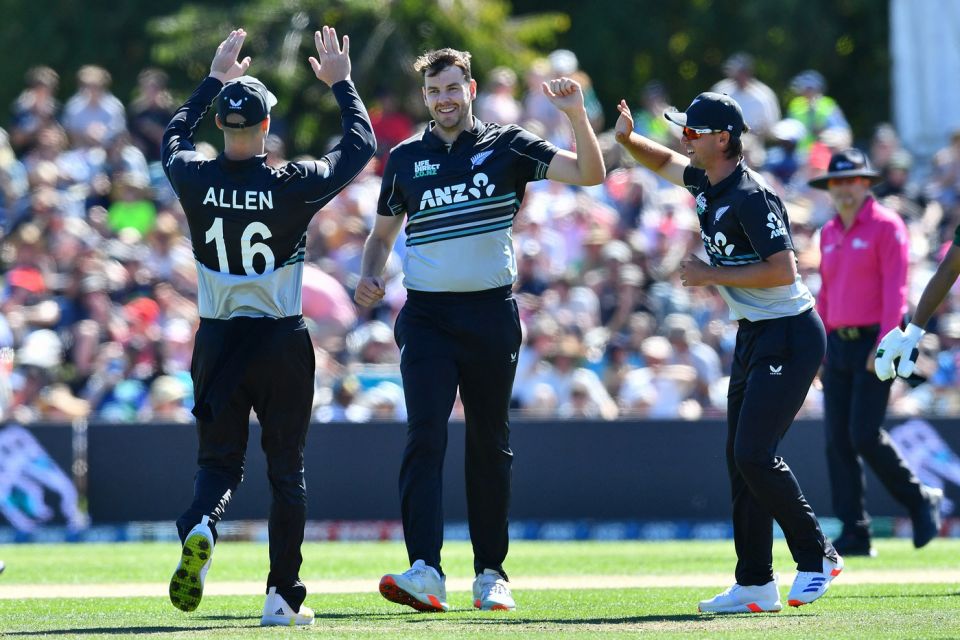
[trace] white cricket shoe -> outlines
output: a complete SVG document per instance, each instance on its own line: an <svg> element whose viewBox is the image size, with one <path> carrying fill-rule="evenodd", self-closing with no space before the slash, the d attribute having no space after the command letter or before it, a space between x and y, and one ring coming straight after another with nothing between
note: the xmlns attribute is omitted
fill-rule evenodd
<svg viewBox="0 0 960 640"><path fill-rule="evenodd" d="M180 561L170 581L169 588L169 596L172 603L177 608L187 612L196 610L202 598L205 577L211 565L214 542L214 537L209 525L209 516L203 516L201 520L188 534L183 544Z"/></svg>
<svg viewBox="0 0 960 640"><path fill-rule="evenodd" d="M449 606L446 601L445 578L441 577L436 569L425 564L424 560L416 560L410 569L401 574L390 574L384 575L379 584L379 591L386 599L396 603L406 605L420 611L444 612L449 610Z"/></svg>
<svg viewBox="0 0 960 640"><path fill-rule="evenodd" d="M778 576L774 574L774 579L764 585L754 586L746 586L736 583L726 590L709 600L699 601L698 611L705 613L751 613L778 612L782 610L778 585Z"/></svg>
<svg viewBox="0 0 960 640"><path fill-rule="evenodd" d="M483 573L477 575L473 583L473 603L475 608L482 610L514 610L516 606L507 580L497 571L490 569L485 569Z"/></svg>
<svg viewBox="0 0 960 640"><path fill-rule="evenodd" d="M302 604L298 611L294 611L281 595L276 592L276 587L270 587L267 594L261 620L261 626L300 626L313 625L315 616L313 610Z"/></svg>
<svg viewBox="0 0 960 640"><path fill-rule="evenodd" d="M823 560L823 572L798 572L788 595L788 605L798 607L812 602L824 595L833 579L840 574L844 566L843 558L835 552L835 559L825 556Z"/></svg>

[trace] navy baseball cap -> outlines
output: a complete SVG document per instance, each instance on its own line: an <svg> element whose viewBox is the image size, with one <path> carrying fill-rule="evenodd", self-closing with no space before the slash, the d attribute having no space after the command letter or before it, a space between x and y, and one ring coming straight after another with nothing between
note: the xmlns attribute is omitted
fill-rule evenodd
<svg viewBox="0 0 960 640"><path fill-rule="evenodd" d="M857 177L868 178L873 185L881 181L881 175L872 168L866 154L855 148L849 148L833 154L830 160L827 172L808 181L809 186L819 189L827 189L829 180Z"/></svg>
<svg viewBox="0 0 960 640"><path fill-rule="evenodd" d="M228 128L243 128L258 124L268 117L271 108L277 103L276 97L266 88L264 84L254 77L245 75L234 79L225 84L216 99L216 111L222 125Z"/></svg>
<svg viewBox="0 0 960 640"><path fill-rule="evenodd" d="M728 131L734 138L749 130L744 121L742 110L738 103L728 95L714 92L703 92L695 98L685 112L669 111L663 114L666 119L680 126L717 131Z"/></svg>

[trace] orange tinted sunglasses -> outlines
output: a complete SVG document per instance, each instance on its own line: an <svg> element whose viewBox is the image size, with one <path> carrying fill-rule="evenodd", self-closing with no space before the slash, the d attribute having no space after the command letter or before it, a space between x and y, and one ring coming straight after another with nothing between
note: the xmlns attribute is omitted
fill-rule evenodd
<svg viewBox="0 0 960 640"><path fill-rule="evenodd" d="M682 130L683 136L689 140L696 140L707 134L723 132L720 130L715 130L707 128L701 128L684 126Z"/></svg>

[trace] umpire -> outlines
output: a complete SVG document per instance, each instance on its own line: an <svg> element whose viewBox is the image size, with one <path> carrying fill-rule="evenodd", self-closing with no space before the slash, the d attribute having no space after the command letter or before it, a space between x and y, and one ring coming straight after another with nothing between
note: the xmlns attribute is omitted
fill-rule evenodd
<svg viewBox="0 0 960 640"><path fill-rule="evenodd" d="M483 610L516 608L503 567L508 548L508 516L512 455L509 444L509 405L521 340L518 306L511 293L518 269L512 239L512 226L528 183L546 178L572 184L593 185L603 181L604 167L599 144L588 122L580 84L563 77L541 85L545 96L569 118L577 143L577 153L562 150L517 126L482 122L473 117L472 106L478 90L470 71L470 53L447 48L424 53L413 66L423 77L423 98L432 119L426 131L393 148L386 163L375 225L364 247L361 278L354 297L364 307L377 303L385 295L381 273L401 228L407 229L403 272L408 298L396 321L395 334L401 349L401 372L408 412L408 437L400 474L401 509L410 569L400 574L387 574L381 579L380 592L392 601L428 611L448 610L440 556L443 538L442 471L447 439L447 423L459 389L464 408L466 427L466 479L469 528L474 552L473 606Z"/></svg>
<svg viewBox="0 0 960 640"><path fill-rule="evenodd" d="M307 228L312 217L359 173L375 152L375 140L369 118L350 77L349 40L344 36L342 50L334 29L326 27L314 34L318 57L308 59L317 78L330 86L341 110L343 136L338 145L318 161L290 162L276 169L265 164L264 143L275 98L260 81L245 74L251 58L236 62L246 33L235 29L218 48L208 76L175 115L163 135L163 167L186 212L197 267L200 324L196 335L192 365L199 450L193 502L176 523L183 546L180 564L170 582L170 600L179 608L190 612L198 606L220 519L242 479L251 408L259 419L272 496L269 524L270 569L262 625L312 625L314 612L302 605L307 592L299 577L306 508L303 453L312 404L314 379L314 351L301 314L301 287ZM224 131L224 152L207 161L195 152L191 137L210 105L216 103L216 125Z"/></svg>
<svg viewBox="0 0 960 640"><path fill-rule="evenodd" d="M880 381L874 374L874 353L880 337L899 326L907 308L908 230L899 215L879 204L870 193L870 187L881 179L860 150L850 149L833 154L826 173L808 182L811 187L828 190L837 213L824 226L820 234L821 286L816 305L827 329L827 351L822 375L824 392L828 468L835 514L843 524L842 534L832 544L843 555L874 556L869 520L865 507L865 477L861 459L865 460L893 497L909 510L913 523L913 543L918 548L925 545L937 534L940 491L922 486L893 445L882 424L885 418L892 380Z"/></svg>
<svg viewBox="0 0 960 640"><path fill-rule="evenodd" d="M790 605L799 607L821 597L844 564L824 535L790 468L775 450L800 409L824 355L825 333L814 307L814 299L798 275L786 207L760 176L747 167L743 159L741 135L748 130L739 105L729 95L708 92L698 95L685 112L666 112L667 119L681 126L685 156L633 132L633 122L627 102L620 101L615 137L638 162L667 180L686 188L695 196L701 236L710 264L692 256L682 264L680 275L684 286L715 286L739 324L728 394L727 466L732 490L734 539L737 556L736 582L731 588L699 604L699 611L721 613L779 611L782 606L772 565L773 521L778 521L799 570L787 598Z"/></svg>

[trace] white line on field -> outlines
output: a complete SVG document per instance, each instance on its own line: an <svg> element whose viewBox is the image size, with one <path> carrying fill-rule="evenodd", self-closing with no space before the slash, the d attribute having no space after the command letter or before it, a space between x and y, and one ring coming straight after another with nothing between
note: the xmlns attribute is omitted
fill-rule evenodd
<svg viewBox="0 0 960 640"><path fill-rule="evenodd" d="M514 590L603 589L729 586L733 577L728 574L676 574L672 575L644 575L626 576L598 575L517 577L510 582ZM43 584L0 585L0 599L59 598L72 598L167 597L169 583L155 583L71 584ZM837 580L837 584L900 584L913 583L960 584L960 574L955 570L851 570L847 568ZM310 580L306 582L308 593L320 594L377 592L379 578L366 579ZM264 582L221 582L213 578L206 582L204 596L262 595L265 591ZM462 592L471 590L472 578L447 578L447 592ZM793 572L788 576L784 574L781 585L790 584Z"/></svg>

